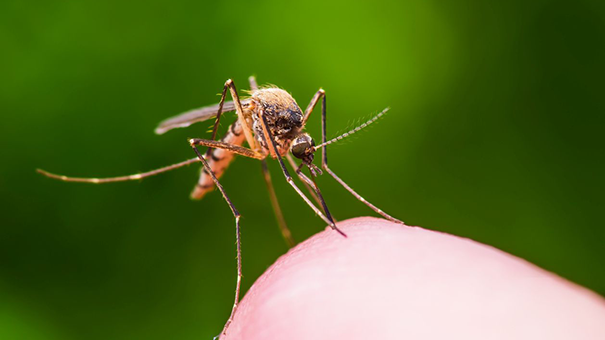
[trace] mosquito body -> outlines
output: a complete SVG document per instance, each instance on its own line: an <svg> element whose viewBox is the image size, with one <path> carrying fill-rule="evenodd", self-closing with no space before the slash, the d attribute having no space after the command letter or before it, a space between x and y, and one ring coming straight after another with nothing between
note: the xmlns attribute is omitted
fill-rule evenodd
<svg viewBox="0 0 605 340"><path fill-rule="evenodd" d="M240 214L226 193L219 179L236 155L261 160L264 177L275 214L282 233L288 245L293 246L294 242L281 212L266 164L266 157L277 159L287 181L313 211L333 229L346 237L338 228L314 179L323 172L313 163L315 151L322 149L321 168L330 175L360 201L385 218L398 223L402 222L384 212L360 196L328 167L327 152L327 145L338 141L360 130L380 118L387 110L387 108L365 123L346 133L328 141L326 137L326 97L324 89L318 90L304 112L289 93L274 86L259 88L254 77L250 77L250 97L241 100L233 82L229 80L225 83L219 104L189 111L163 121L154 131L158 134L162 134L174 128L180 128L216 117L211 139L190 139L189 143L197 157L180 163L143 173L126 176L107 178L78 178L52 174L42 170L37 170L42 174L59 180L75 182L100 183L137 180L201 161L203 166L199 179L191 194L193 199L200 199L209 191L218 188L231 210L235 218L237 258L237 279L234 302L230 316L225 325L221 334L225 334L237 310L242 272L241 261ZM318 146L304 128L306 123L315 106L321 100L322 106L322 142ZM231 111L236 111L238 119L229 126L226 133L220 140L216 140L217 130L222 114ZM319 207L315 205L295 183L283 160L284 156L290 164L299 178ZM197 146L209 147L203 155ZM228 90L233 100L225 101ZM302 170L306 167L309 171L309 176L305 175ZM294 158L301 160L298 165Z"/></svg>
<svg viewBox="0 0 605 340"><path fill-rule="evenodd" d="M254 138L259 146L259 155L266 156L272 154L262 129L261 114L266 117L269 129L274 137L278 152L281 156L285 156L293 139L299 135L303 127L302 123L303 113L293 97L287 92L281 89L273 87L255 90L249 99L241 101L243 116L248 127L252 128ZM215 148L207 154L207 162L217 178L220 178L233 159L235 154L225 149ZM219 140L223 143L241 147L246 139L242 125L238 120L229 126L225 135ZM204 195L215 187L214 182L208 172L202 171L200 178L190 197L200 200ZM188 113L163 121L155 131L160 134L176 126L183 116L187 117ZM226 102L223 107L224 112L236 110L233 102ZM219 104L205 109L213 113L218 112ZM272 158L277 158L274 153Z"/></svg>

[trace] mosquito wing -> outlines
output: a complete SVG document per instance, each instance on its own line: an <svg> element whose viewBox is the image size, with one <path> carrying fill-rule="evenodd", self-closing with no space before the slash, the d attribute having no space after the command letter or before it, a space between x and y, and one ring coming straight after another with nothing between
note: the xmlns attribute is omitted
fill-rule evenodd
<svg viewBox="0 0 605 340"><path fill-rule="evenodd" d="M219 107L219 103L214 105L200 108L188 111L162 121L155 130L155 134L162 134L172 129L177 128L187 127L194 123L204 121L216 117ZM223 107L223 112L236 111L235 105L233 101L225 101ZM242 101L243 105L248 101Z"/></svg>

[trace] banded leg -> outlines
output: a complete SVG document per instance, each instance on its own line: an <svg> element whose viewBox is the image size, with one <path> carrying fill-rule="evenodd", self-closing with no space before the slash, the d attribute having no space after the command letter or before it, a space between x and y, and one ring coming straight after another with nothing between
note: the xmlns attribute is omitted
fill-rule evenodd
<svg viewBox="0 0 605 340"><path fill-rule="evenodd" d="M341 179L330 169L328 165L327 152L327 144L322 149L322 168L328 173L340 184L356 198L377 213L386 219L391 221L397 223L403 224L403 222L391 216L380 209L365 199L355 191L347 184ZM327 139L326 128L326 98L325 93L323 93L322 100L322 143L326 143Z"/></svg>
<svg viewBox="0 0 605 340"><path fill-rule="evenodd" d="M139 180L188 165L190 164L199 162L198 157L178 163L160 168L146 172L123 176L100 178L92 178L72 177L51 173L41 169L36 169L37 172L47 177L67 182L75 182L99 184L114 182L119 182L135 180Z"/></svg>
<svg viewBox="0 0 605 340"><path fill-rule="evenodd" d="M272 182L270 173L268 169L267 164L265 158L260 162L262 162L262 166L263 176L266 184L270 199L276 218L279 227L283 237L287 245L291 248L296 244L289 229L287 225L278 201Z"/></svg>
<svg viewBox="0 0 605 340"><path fill-rule="evenodd" d="M347 237L341 230L337 228L335 223L331 216L328 209L323 200L322 201L322 205L326 213L325 215L316 207L300 189L294 182L285 165L282 158L277 149L274 138L269 129L267 121L265 116L261 112L260 117L262 121L262 128L266 138L269 142L268 145L273 154L275 155L286 178L286 180L301 197L311 208L318 215L334 230L341 234L342 236Z"/></svg>
<svg viewBox="0 0 605 340"><path fill-rule="evenodd" d="M241 235L239 221L241 217L240 214L227 195L223 187L220 183L204 157L197 148L191 139L190 144L199 159L203 164L205 170L211 177L215 183L216 187L218 188L233 214L235 219L236 235L236 246L237 268L237 278L235 292L234 303L229 318L225 324L221 334L225 335L229 326L232 321L238 306L242 275L241 241Z"/></svg>

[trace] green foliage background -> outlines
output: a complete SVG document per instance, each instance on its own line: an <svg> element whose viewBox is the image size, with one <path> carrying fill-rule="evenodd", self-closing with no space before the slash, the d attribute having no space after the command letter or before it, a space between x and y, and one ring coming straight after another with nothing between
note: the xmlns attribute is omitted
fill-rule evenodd
<svg viewBox="0 0 605 340"><path fill-rule="evenodd" d="M35 174L38 167L62 174L82 176L112 176L147 170L193 157L185 137L208 137L209 122L156 137L152 131L160 120L185 110L216 102L224 80L232 77L240 89L247 89L246 78L255 73L260 83L274 83L291 92L303 108L320 86L327 90L330 137L390 105L392 111L374 127L330 149L332 168L368 199L408 223L467 237L508 251L605 295L603 197L605 165L603 158L605 51L605 3L601 1L378 1L353 3L345 1L211 1L141 2L33 1L4 0L0 5L0 111L0 160L0 339L209 339L220 331L230 309L235 277L233 217L216 191L198 203L187 198L197 178L197 165L140 182L99 186L56 182ZM242 213L245 289L287 248L278 233L257 161L238 158L224 177L223 184ZM275 162L270 163L278 194L297 241L323 230L324 226L286 184ZM372 213L325 175L319 183L337 220ZM312 115L309 131L319 140L319 114Z"/></svg>

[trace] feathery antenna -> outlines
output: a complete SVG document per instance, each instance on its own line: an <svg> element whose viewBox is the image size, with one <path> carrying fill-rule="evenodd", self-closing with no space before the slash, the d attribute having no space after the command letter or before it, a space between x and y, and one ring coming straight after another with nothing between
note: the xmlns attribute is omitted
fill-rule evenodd
<svg viewBox="0 0 605 340"><path fill-rule="evenodd" d="M315 151L323 147L341 140L359 131L373 123L383 116L390 108L388 107L364 123L349 131L344 133L341 135L314 147Z"/></svg>

